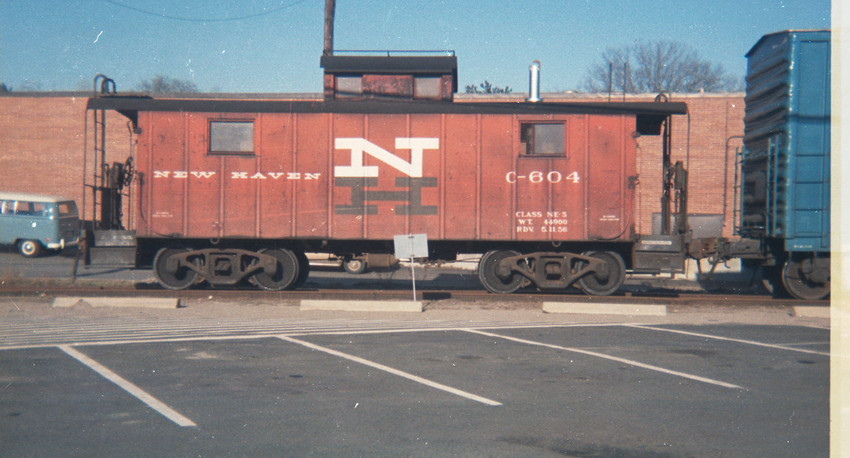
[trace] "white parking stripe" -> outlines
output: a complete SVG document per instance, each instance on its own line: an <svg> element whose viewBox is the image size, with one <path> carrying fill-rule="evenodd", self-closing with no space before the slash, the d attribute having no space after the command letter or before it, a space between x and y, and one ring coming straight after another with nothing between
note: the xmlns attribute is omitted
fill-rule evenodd
<svg viewBox="0 0 850 458"><path fill-rule="evenodd" d="M830 352L825 352L792 347L784 345L772 344L762 342L739 339L719 336L665 328L642 325L637 325L623 324L622 326L627 327L667 332L698 337L717 340L733 342L778 349L825 356L830 356Z"/></svg>
<svg viewBox="0 0 850 458"><path fill-rule="evenodd" d="M113 317L82 319L67 317L46 320L42 318L22 317L13 317L0 321L0 351L12 349L54 347L58 345L101 345L137 342L171 341L217 337L239 337L247 335L259 337L282 335L346 334L352 332L365 332L370 333L395 332L439 331L470 327L491 329L512 328L577 326L573 324L540 322L486 321L479 322L436 320L421 321L415 320L312 320L270 319L266 318L250 319L216 319L194 318L141 319L122 317ZM594 326L594 324L584 324L580 326Z"/></svg>
<svg viewBox="0 0 850 458"><path fill-rule="evenodd" d="M390 373L416 382L424 385L444 391L481 403L491 406L501 406L501 403L445 385L396 369L371 361L325 347L283 335L280 335L276 338L286 341L304 346L308 348L320 351Z"/></svg>
<svg viewBox="0 0 850 458"><path fill-rule="evenodd" d="M734 384L672 370L635 361L596 352L581 349L550 344L513 337L501 335L473 329L464 329L464 331L476 334L503 339L520 343L567 351L610 360L658 372L685 378L705 383L733 389L738 389L745 390L745 388Z"/></svg>
<svg viewBox="0 0 850 458"><path fill-rule="evenodd" d="M61 345L56 348L58 348L118 386L170 420L182 427L192 427L197 426L193 421L185 417L151 395L86 355L67 345Z"/></svg>

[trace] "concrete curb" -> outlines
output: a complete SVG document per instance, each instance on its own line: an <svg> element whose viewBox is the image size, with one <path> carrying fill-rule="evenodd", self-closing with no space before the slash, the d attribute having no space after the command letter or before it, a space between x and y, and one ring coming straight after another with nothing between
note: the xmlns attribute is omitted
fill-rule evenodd
<svg viewBox="0 0 850 458"><path fill-rule="evenodd" d="M649 305L629 304L607 303L582 303L560 302L544 302L542 308L545 313L597 314L663 316L667 316L667 307L664 305Z"/></svg>
<svg viewBox="0 0 850 458"><path fill-rule="evenodd" d="M179 307L179 299L175 298L156 298L134 297L64 297L60 296L55 298L52 303L52 307L57 308L65 308L74 306L78 304L88 305L92 307L119 307L123 308L128 307L156 308L161 309L175 309Z"/></svg>
<svg viewBox="0 0 850 458"><path fill-rule="evenodd" d="M830 318L830 307L816 306L793 306L793 316L803 318Z"/></svg>
<svg viewBox="0 0 850 458"><path fill-rule="evenodd" d="M369 312L422 312L423 308L421 301L351 301L329 300L301 300L299 309L303 311L318 310L346 311Z"/></svg>

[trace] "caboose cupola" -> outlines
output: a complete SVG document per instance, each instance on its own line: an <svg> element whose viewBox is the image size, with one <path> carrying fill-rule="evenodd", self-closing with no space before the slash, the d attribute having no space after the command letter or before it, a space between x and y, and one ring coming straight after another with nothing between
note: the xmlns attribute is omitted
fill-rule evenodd
<svg viewBox="0 0 850 458"><path fill-rule="evenodd" d="M436 100L451 101L457 89L457 60L453 51L394 51L368 52L356 51L357 55L344 55L355 51L337 51L332 55L326 55L321 57L321 66L324 70L324 100L345 99L363 99L386 98L409 100Z"/></svg>

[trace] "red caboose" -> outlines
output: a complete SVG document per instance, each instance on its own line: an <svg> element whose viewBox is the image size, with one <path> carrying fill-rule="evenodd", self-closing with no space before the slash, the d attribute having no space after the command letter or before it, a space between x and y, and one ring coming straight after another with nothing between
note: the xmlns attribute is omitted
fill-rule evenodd
<svg viewBox="0 0 850 458"><path fill-rule="evenodd" d="M368 57L365 63L350 56L339 62L325 56L325 99L272 100L157 99L106 95L89 100L89 110L116 110L131 119L135 137L136 199L132 206L137 242L137 264L151 263L162 286L178 289L191 285L199 275L213 284L232 284L248 277L265 290L291 288L306 279L308 265L304 252L327 252L344 255L392 252L394 235L427 233L431 258L452 259L459 253L483 253L478 275L488 291L511 292L530 282L543 289L562 289L576 283L589 294L609 294L621 286L627 269L657 270L658 242L642 245L635 231L635 135L660 135L670 115L686 112L683 103L460 103L449 101L455 73L450 58Z"/></svg>

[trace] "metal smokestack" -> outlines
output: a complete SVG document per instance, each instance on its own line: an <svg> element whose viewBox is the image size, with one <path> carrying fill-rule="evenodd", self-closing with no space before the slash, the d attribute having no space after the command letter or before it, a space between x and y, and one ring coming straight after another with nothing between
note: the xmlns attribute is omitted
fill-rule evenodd
<svg viewBox="0 0 850 458"><path fill-rule="evenodd" d="M538 60L534 60L529 68L530 73L529 80L529 95L528 102L541 102L540 93L540 72L541 64Z"/></svg>
<svg viewBox="0 0 850 458"><path fill-rule="evenodd" d="M323 56L331 56L333 52L334 17L335 11L335 0L326 0L325 5L324 39L324 45Z"/></svg>
<svg viewBox="0 0 850 458"><path fill-rule="evenodd" d="M530 75L529 76L529 95L528 102L540 102L540 72L541 64L538 60L534 60L529 68Z"/></svg>

